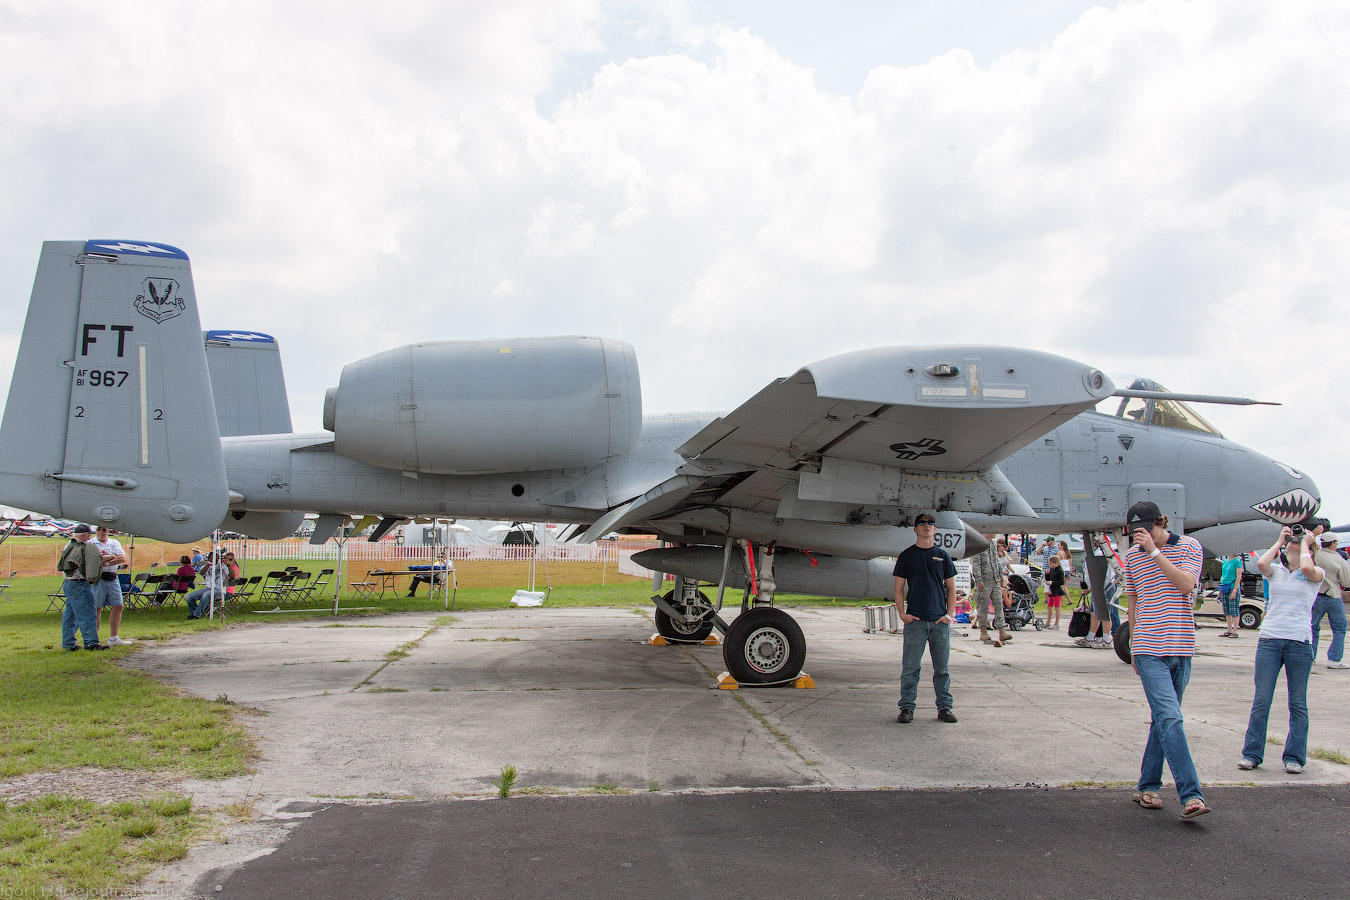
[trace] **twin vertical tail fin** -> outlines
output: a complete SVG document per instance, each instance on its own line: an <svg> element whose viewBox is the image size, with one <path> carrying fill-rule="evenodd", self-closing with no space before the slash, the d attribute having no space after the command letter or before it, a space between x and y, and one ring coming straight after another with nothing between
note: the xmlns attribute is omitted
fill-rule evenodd
<svg viewBox="0 0 1350 900"><path fill-rule="evenodd" d="M223 521L228 505L228 492L214 402L188 257L179 249L146 241L44 242L0 434L0 500L9 505L180 543L200 539Z"/></svg>

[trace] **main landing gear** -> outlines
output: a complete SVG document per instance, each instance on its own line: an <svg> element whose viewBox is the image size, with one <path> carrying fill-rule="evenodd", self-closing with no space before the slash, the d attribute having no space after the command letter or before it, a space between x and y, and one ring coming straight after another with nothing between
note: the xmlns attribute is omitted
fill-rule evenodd
<svg viewBox="0 0 1350 900"><path fill-rule="evenodd" d="M746 685L768 685L792 683L800 674L806 658L806 641L801 628L789 614L771 606L776 585L773 581L773 546L760 547L758 554L748 542L738 542L743 546L751 583L758 586L753 597L747 586L740 613L730 625L719 615L733 544L728 538L722 576L715 604L697 588L697 583L677 576L675 589L653 598L657 607L655 617L658 633L671 642L702 643L715 628L723 637L723 654L727 672L736 682Z"/></svg>

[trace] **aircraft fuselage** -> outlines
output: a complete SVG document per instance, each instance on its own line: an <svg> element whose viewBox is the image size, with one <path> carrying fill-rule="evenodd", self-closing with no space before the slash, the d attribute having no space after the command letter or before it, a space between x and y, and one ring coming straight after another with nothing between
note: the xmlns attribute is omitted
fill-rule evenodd
<svg viewBox="0 0 1350 900"><path fill-rule="evenodd" d="M413 475L374 466L335 453L328 432L224 438L224 457L230 489L245 498L236 508L251 511L342 513L377 510L384 515L585 523L669 478L685 460L674 450L715 417L709 414L646 416L636 453L586 468L487 475ZM1142 496L1169 499L1188 529L1263 519L1252 507L1300 488L1315 498L1317 491L1311 479L1221 436L1141 424L1121 418L1088 411L1004 460L999 466L1039 515L1035 518L963 514L961 518L980 531L1049 533L1118 528L1130 503ZM720 509L659 529L672 538L695 521L701 534L711 533L730 516L733 534L836 555L866 558L893 553L911 541L911 529L886 522L797 520L776 515L760 508Z"/></svg>

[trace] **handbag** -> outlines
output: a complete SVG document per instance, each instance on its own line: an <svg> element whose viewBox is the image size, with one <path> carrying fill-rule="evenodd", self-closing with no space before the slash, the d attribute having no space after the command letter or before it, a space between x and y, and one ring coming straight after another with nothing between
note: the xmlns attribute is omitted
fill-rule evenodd
<svg viewBox="0 0 1350 900"><path fill-rule="evenodd" d="M1067 634L1070 638L1087 637L1090 627L1090 615L1086 607L1080 604L1073 612L1069 622Z"/></svg>

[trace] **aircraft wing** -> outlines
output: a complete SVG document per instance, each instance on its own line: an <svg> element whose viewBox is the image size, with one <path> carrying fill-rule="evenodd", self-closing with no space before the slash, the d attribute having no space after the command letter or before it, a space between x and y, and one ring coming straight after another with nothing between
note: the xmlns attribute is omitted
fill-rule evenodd
<svg viewBox="0 0 1350 900"><path fill-rule="evenodd" d="M713 478L732 471L755 471L761 498L774 494L782 516L835 519L827 505L925 507L994 514L1034 516L1033 510L997 468L997 462L1035 441L1112 393L1113 385L1099 370L1066 358L1037 351L995 346L884 347L844 354L804 367L792 376L774 381L732 412L714 420L676 450L686 461L679 473Z"/></svg>

